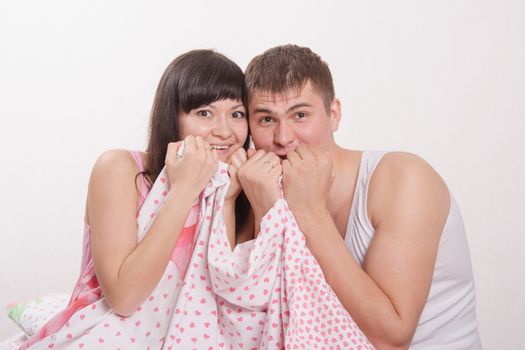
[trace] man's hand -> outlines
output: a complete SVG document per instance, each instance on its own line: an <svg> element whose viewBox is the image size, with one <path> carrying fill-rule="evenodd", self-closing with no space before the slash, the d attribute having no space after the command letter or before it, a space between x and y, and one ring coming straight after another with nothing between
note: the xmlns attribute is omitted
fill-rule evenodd
<svg viewBox="0 0 525 350"><path fill-rule="evenodd" d="M260 150L256 151L252 149L248 149L248 160L238 169L237 174L238 178L247 197L253 209L256 220L256 226L260 222L260 218L273 206L280 196L281 191L279 185L279 178L282 174L282 167L280 158L273 153Z"/></svg>
<svg viewBox="0 0 525 350"><path fill-rule="evenodd" d="M283 161L283 186L284 196L287 201L289 206L299 223L303 220L314 215L328 210L328 197L334 178L332 171L332 163L327 153L318 151L306 145L301 145L287 154L287 159Z"/></svg>

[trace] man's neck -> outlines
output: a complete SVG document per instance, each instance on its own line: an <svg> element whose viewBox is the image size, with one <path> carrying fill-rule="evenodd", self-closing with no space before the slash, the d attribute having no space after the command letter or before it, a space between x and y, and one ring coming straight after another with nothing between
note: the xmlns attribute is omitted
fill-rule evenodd
<svg viewBox="0 0 525 350"><path fill-rule="evenodd" d="M355 186L359 170L362 152L342 148L341 146L335 145L330 151L330 156L332 161L332 165L335 177L329 196L328 203L330 212L339 230L343 237L347 227L348 216L352 202L355 190Z"/></svg>
<svg viewBox="0 0 525 350"><path fill-rule="evenodd" d="M332 162L333 171L336 176L336 182L338 177L346 177L350 175L352 169L359 169L360 162L361 158L361 151L356 151L344 148L334 143L329 150L329 155Z"/></svg>

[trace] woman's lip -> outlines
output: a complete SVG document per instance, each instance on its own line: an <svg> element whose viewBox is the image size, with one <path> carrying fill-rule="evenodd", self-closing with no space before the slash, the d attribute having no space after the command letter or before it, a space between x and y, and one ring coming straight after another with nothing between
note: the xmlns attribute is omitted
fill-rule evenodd
<svg viewBox="0 0 525 350"><path fill-rule="evenodd" d="M230 146L227 147L222 149L216 149L212 148L212 150L219 158L219 160L226 162L230 155L232 147Z"/></svg>
<svg viewBox="0 0 525 350"><path fill-rule="evenodd" d="M232 146L230 145L211 145L212 150L226 150L230 148ZM215 148L218 147L220 148Z"/></svg>

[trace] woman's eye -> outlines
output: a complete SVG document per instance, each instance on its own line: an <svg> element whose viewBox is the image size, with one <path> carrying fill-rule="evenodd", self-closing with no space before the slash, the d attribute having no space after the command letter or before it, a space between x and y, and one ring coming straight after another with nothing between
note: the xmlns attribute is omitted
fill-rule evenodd
<svg viewBox="0 0 525 350"><path fill-rule="evenodd" d="M199 110L198 112L197 110L197 115L201 117L210 117L211 115L211 113L209 111L205 110Z"/></svg>
<svg viewBox="0 0 525 350"><path fill-rule="evenodd" d="M245 113L244 113L240 111L236 111L232 113L232 117L236 119L240 119L245 117Z"/></svg>

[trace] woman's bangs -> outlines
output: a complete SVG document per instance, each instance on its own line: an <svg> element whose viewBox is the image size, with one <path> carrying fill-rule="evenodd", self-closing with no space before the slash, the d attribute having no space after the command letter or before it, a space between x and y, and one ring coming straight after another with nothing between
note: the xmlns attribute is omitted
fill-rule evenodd
<svg viewBox="0 0 525 350"><path fill-rule="evenodd" d="M212 103L219 100L228 99L243 101L244 93L244 77L241 71L230 71L226 72L222 69L211 70L201 69L199 73L191 74L185 82L181 81L181 86L179 87L180 95L180 99L179 104L182 111L188 113L193 109Z"/></svg>

